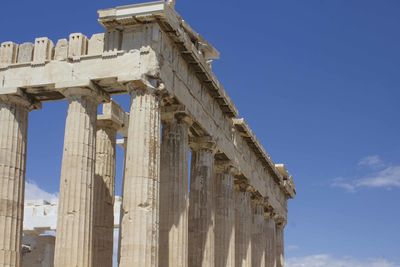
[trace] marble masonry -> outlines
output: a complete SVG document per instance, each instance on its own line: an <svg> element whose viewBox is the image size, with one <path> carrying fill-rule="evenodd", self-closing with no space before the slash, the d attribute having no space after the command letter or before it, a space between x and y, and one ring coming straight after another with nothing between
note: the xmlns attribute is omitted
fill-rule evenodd
<svg viewBox="0 0 400 267"><path fill-rule="evenodd" d="M190 26L175 10L175 1L158 1L112 8L98 11L100 23L105 31L88 37L81 33L71 33L69 38L53 41L46 37L37 38L31 43L2 42L0 49L0 267L22 267L22 255L27 252L21 237L30 241L32 232L23 234L24 208L24 191L27 142L36 142L27 138L29 113L42 108L41 103L49 101L68 101L68 111L66 115L64 146L57 214L55 239L41 237L33 242L46 245L34 252L47 254L40 266L71 267L111 267L113 263L113 247L116 158L117 136L122 136L125 155L123 184L119 224L120 228L118 262L120 267L262 267L284 267L284 230L288 215L287 202L296 195L293 179L283 164L275 164L238 111L212 70L213 61L219 58L219 52ZM124 94L131 99L130 110L123 110L111 97L117 94ZM100 115L97 111L99 104L103 109Z"/></svg>

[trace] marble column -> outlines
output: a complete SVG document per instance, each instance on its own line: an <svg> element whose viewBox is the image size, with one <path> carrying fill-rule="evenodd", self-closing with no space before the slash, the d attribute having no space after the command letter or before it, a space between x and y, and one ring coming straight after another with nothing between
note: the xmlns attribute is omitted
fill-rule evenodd
<svg viewBox="0 0 400 267"><path fill-rule="evenodd" d="M237 267L252 267L251 257L252 247L251 241L252 229L252 212L251 203L250 192L237 190L235 196L236 209L235 214L235 256L236 254L235 265Z"/></svg>
<svg viewBox="0 0 400 267"><path fill-rule="evenodd" d="M17 98L6 96L0 96L0 267L17 267L21 266L21 250L22 246L21 241L22 237L24 198L24 192L26 157L28 117L30 106L27 101L21 101Z"/></svg>
<svg viewBox="0 0 400 267"><path fill-rule="evenodd" d="M266 219L266 242L267 240L266 249L266 267L276 267L276 225L274 219L269 215Z"/></svg>
<svg viewBox="0 0 400 267"><path fill-rule="evenodd" d="M214 267L214 226L215 222L214 213L214 191L213 170L215 149L215 145L210 138L207 137L195 140L192 144L191 177L190 187L189 222L189 239L188 243L189 263L189 267Z"/></svg>
<svg viewBox="0 0 400 267"><path fill-rule="evenodd" d="M59 202L55 251L55 267L89 267L93 266L92 254L93 246L93 186L95 174L96 132L96 124L97 108L99 100L94 91L84 88L72 88L62 92L67 96L69 103L68 112L66 120L63 157L61 174Z"/></svg>
<svg viewBox="0 0 400 267"><path fill-rule="evenodd" d="M235 201L234 177L233 175L235 170L228 161L217 161L215 165L215 240L215 267L235 267Z"/></svg>
<svg viewBox="0 0 400 267"><path fill-rule="evenodd" d="M96 163L94 185L93 189L94 193L94 204L93 213L94 227L93 242L94 246L93 255L93 266L100 267L111 267L113 260L114 220L115 177L116 159L116 139L117 131L122 125L120 122L108 114L98 115L97 124L96 149Z"/></svg>
<svg viewBox="0 0 400 267"><path fill-rule="evenodd" d="M160 99L149 89L135 89L130 92L131 96L131 103L127 146L125 172L123 188L122 214L119 267L126 267L137 266L142 267L151 267L158 266L159 221L159 200L160 166L160 132L161 128L160 109Z"/></svg>
<svg viewBox="0 0 400 267"><path fill-rule="evenodd" d="M252 244L252 267L265 267L266 265L265 259L266 259L265 252L266 254L266 238L265 229L266 231L265 222L264 208L259 202L255 202L253 206L253 211Z"/></svg>
<svg viewBox="0 0 400 267"><path fill-rule="evenodd" d="M279 220L276 224L276 267L283 267L284 265L284 230L285 224L284 222Z"/></svg>
<svg viewBox="0 0 400 267"><path fill-rule="evenodd" d="M188 136L190 120L183 114L175 114L174 112L167 114L163 114L163 123L161 151L160 201L160 258L159 267L188 267L188 206L189 202L188 189L188 155L189 149Z"/></svg>

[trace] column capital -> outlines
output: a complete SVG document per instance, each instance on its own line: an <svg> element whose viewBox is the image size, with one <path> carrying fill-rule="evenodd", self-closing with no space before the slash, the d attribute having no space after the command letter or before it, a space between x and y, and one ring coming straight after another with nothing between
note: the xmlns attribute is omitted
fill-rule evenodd
<svg viewBox="0 0 400 267"><path fill-rule="evenodd" d="M269 220L273 221L274 213L272 209L269 208L271 207L267 207L264 213L264 217Z"/></svg>
<svg viewBox="0 0 400 267"><path fill-rule="evenodd" d="M282 228L284 228L285 227L287 223L287 219L281 216L277 215L275 215L274 218L276 225Z"/></svg>
<svg viewBox="0 0 400 267"><path fill-rule="evenodd" d="M249 184L248 184L246 179L242 177L239 177L239 178L235 180L235 188L237 191L244 192L251 194L252 188Z"/></svg>
<svg viewBox="0 0 400 267"><path fill-rule="evenodd" d="M133 93L142 95L148 93L160 96L167 92L165 86L165 84L159 79L150 77L146 77L138 79L135 77L120 77L119 80L120 82L125 84L125 87L128 93L132 95Z"/></svg>
<svg viewBox="0 0 400 267"><path fill-rule="evenodd" d="M90 80L76 80L61 82L56 84L56 88L60 88L59 90L65 97L70 98L80 96L84 96L93 97L96 101L101 102L110 102L110 96L100 88L100 87Z"/></svg>
<svg viewBox="0 0 400 267"><path fill-rule="evenodd" d="M0 102L2 102L12 104L19 105L26 108L30 111L30 110L41 109L41 103L32 99L19 88L15 87L16 88L6 88L1 90L0 97Z"/></svg>
<svg viewBox="0 0 400 267"><path fill-rule="evenodd" d="M194 151L205 150L209 150L213 153L215 154L217 150L216 144L212 137L208 136L204 136L202 137L196 137L190 138L190 146Z"/></svg>
<svg viewBox="0 0 400 267"><path fill-rule="evenodd" d="M183 122L187 124L189 128L193 124L193 120L188 114L188 112L185 106L181 105L170 105L168 106L163 106L161 109L161 118L163 123L171 124L175 119L179 122Z"/></svg>
<svg viewBox="0 0 400 267"><path fill-rule="evenodd" d="M216 173L228 173L232 175L232 176L236 176L240 175L240 171L236 168L230 160L215 160L214 165L214 169Z"/></svg>
<svg viewBox="0 0 400 267"><path fill-rule="evenodd" d="M252 195L252 202L255 207L263 207L263 210L265 206L265 202L263 197L257 192L254 192L253 190Z"/></svg>

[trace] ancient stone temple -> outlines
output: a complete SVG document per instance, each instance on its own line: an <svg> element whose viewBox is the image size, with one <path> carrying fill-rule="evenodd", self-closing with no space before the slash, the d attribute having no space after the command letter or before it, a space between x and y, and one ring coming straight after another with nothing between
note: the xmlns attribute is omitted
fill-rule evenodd
<svg viewBox="0 0 400 267"><path fill-rule="evenodd" d="M159 1L99 10L99 21L105 30L89 38L81 33L73 33L68 38L54 42L45 37L35 39L34 43L17 44L12 42L1 42L0 58L0 267L20 267L23 247L21 242L24 208L24 190L27 142L27 133L29 112L41 108L42 101L68 101L57 217L54 259L54 267L111 267L113 255L114 201L117 133L124 136L125 154L118 263L120 267L229 267L280 267L284 265L284 230L287 219L287 201L295 196L294 182L284 165L274 163L237 110L211 69L213 61L219 57L218 51L192 28L174 9L174 1ZM111 98L115 94L124 94L131 99L130 110L124 110ZM97 111L101 103L104 107L100 115Z"/></svg>

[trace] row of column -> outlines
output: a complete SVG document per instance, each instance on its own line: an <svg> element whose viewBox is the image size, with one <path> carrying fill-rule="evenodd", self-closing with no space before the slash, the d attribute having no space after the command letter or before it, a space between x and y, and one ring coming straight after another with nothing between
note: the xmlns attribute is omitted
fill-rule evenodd
<svg viewBox="0 0 400 267"><path fill-rule="evenodd" d="M274 219L266 219L263 206L253 202L249 192L240 188L235 188L233 168L228 162L214 162L215 145L210 138L204 137L191 140L192 151L190 193L188 189L188 161L190 120L185 114L178 112L167 114L161 118L160 99L152 90L135 89L131 91L131 108L125 160L125 172L123 184L123 200L121 209L119 267L137 266L146 267L161 266L165 267L256 266L283 267L283 224L275 224ZM55 256L55 267L112 266L114 185L115 169L115 141L117 131L120 125L111 120L97 121L97 108L100 100L94 90L86 88L75 88L64 92L68 98L69 104L66 122L59 202ZM25 164L29 105L7 98L0 98L0 227L1 231L0 242L0 267L20 267L21 241L23 215Z"/></svg>

